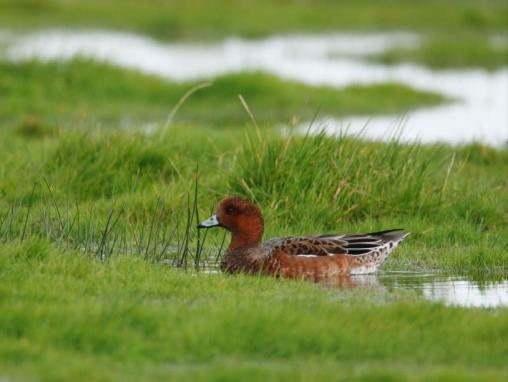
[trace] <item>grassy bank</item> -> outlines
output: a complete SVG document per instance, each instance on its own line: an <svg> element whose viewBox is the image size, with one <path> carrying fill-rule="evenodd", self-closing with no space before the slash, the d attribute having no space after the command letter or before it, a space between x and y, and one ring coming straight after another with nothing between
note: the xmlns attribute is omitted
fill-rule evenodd
<svg viewBox="0 0 508 382"><path fill-rule="evenodd" d="M23 246L5 245L0 246L0 305L1 309L0 374L16 378L46 381L175 380L335 380L339 381L354 380L414 381L435 380L501 381L505 376L505 362L508 349L504 340L508 334L507 311L450 308L421 301L409 293L385 295L381 290L359 290L341 291L316 287L311 284L252 277L234 277L186 274L158 265L152 265L136 257L120 257L107 262L99 262L72 251L61 252L43 241L36 241Z"/></svg>
<svg viewBox="0 0 508 382"><path fill-rule="evenodd" d="M442 271L500 277L506 274L506 244L508 205L506 187L507 149L499 150L474 145L457 149L447 147L373 143L347 138L333 139L322 136L308 137L297 136L281 137L271 130L251 135L240 129L214 129L175 125L164 136L159 132L149 135L128 131L60 131L49 135L25 136L14 130L4 132L1 147L3 154L0 185L1 239L13 242L32 237L48 238L77 249L85 245L95 254L103 241L116 242L116 251L153 258L155 242L178 250L163 256L180 256L184 236L195 243L196 233L192 227L199 218L209 214L224 195L235 194L247 196L262 206L267 222L267 237L283 235L377 230L389 227L404 227L414 234L385 267L403 269L438 269ZM223 233L215 231L208 234L209 245L219 245ZM177 226L178 230L170 244L165 236ZM194 190L196 170L199 176L197 194Z"/></svg>
<svg viewBox="0 0 508 382"><path fill-rule="evenodd" d="M122 251L152 259L166 256L180 258L197 239L189 221L210 213L219 199L230 193L247 196L262 205L267 221L267 236L315 233L334 231L363 231L402 226L414 233L412 237L386 266L407 269L435 269L500 277L506 272L505 243L508 207L505 178L508 152L474 145L457 149L444 146L433 146L369 143L347 138L331 139L323 136L305 137L292 134L281 137L274 125L309 120L319 111L323 115L394 112L442 101L438 95L417 92L396 84L351 87L341 90L323 87L309 87L258 73L228 75L214 80L213 85L194 94L178 110L168 131L161 128L171 109L194 83L178 84L103 64L79 60L66 63L1 63L0 90L7 95L0 106L2 164L0 168L0 239L8 241L28 240L32 237L47 238L75 249L83 248L100 256ZM237 94L245 96L262 131L256 134ZM219 246L223 234L212 232L207 236L213 246ZM193 186L197 171L199 176L196 207ZM163 254L165 246L177 249L171 254ZM170 240L162 237L174 231L173 226L179 226Z"/></svg>

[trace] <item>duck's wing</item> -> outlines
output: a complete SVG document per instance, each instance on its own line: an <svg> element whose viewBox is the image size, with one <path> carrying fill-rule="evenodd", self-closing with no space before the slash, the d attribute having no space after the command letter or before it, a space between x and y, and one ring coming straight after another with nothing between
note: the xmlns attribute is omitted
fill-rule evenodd
<svg viewBox="0 0 508 382"><path fill-rule="evenodd" d="M306 237L290 237L273 239L265 243L266 249L271 253L278 251L282 252L288 255L313 257L316 256L324 256L345 255L358 256L365 255L382 248L390 249L396 246L408 233L400 229L360 234L338 235L334 234Z"/></svg>

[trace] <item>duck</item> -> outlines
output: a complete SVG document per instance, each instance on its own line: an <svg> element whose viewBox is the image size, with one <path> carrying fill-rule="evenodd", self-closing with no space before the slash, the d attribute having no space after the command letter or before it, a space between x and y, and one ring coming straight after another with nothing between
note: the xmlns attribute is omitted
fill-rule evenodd
<svg viewBox="0 0 508 382"><path fill-rule="evenodd" d="M375 273L388 256L409 233L402 229L393 229L376 232L351 234L331 234L307 236L296 236L273 238L263 243L264 222L260 208L246 198L231 196L225 198L219 203L215 214L198 224L197 229L207 229L220 226L231 233L231 242L222 257L220 268L223 272L233 274L237 273L258 274L282 278L311 280L317 282L363 274Z"/></svg>

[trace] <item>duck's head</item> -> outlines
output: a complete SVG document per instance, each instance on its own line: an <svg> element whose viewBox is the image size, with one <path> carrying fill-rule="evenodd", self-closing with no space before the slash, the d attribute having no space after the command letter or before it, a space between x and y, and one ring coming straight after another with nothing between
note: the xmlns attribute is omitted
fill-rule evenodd
<svg viewBox="0 0 508 382"><path fill-rule="evenodd" d="M199 224L197 228L210 228L218 226L225 228L232 233L232 240L229 249L233 250L238 248L255 246L260 244L262 239L264 227L263 220L260 209L247 199L236 197L227 197L219 203L216 214Z"/></svg>

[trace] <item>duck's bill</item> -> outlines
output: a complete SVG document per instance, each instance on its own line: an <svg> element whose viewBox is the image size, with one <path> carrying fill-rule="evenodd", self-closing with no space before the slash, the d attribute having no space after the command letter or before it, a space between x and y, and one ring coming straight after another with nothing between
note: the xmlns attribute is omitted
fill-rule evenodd
<svg viewBox="0 0 508 382"><path fill-rule="evenodd" d="M197 227L198 228L210 228L218 226L220 226L220 224L218 220L216 215L214 215L209 218L201 222Z"/></svg>

